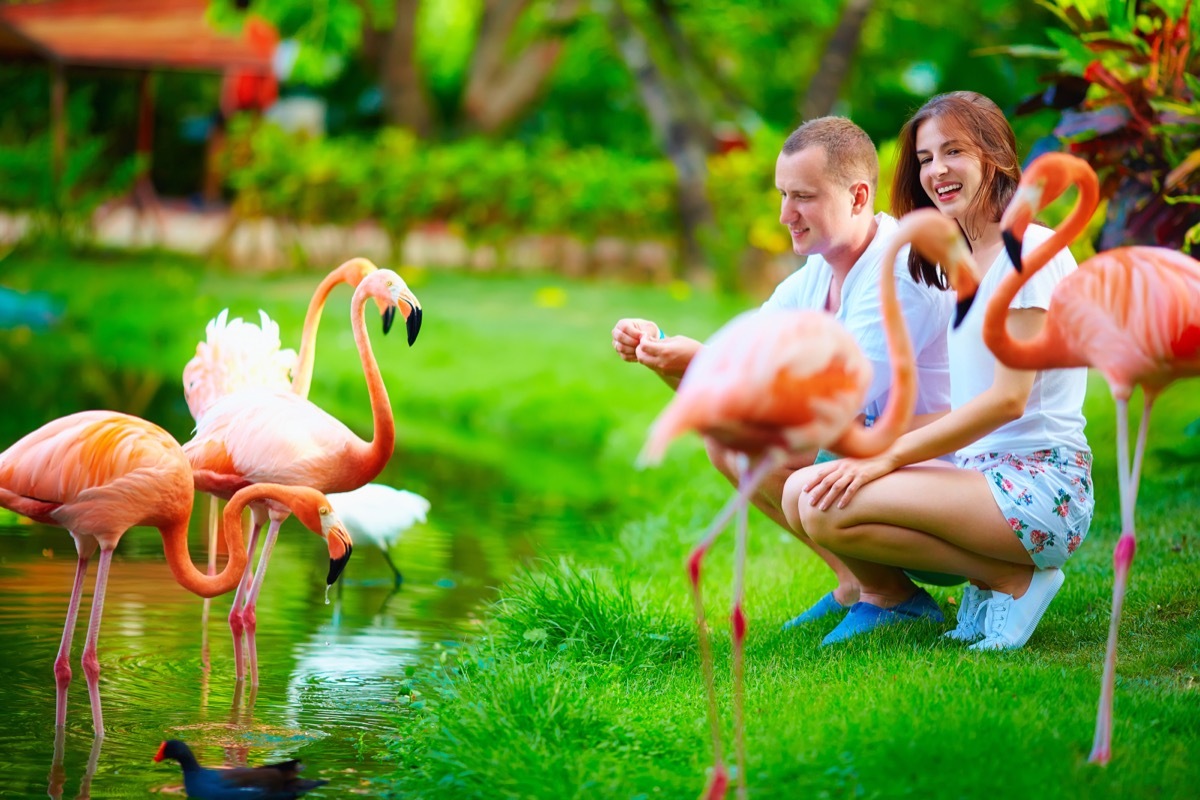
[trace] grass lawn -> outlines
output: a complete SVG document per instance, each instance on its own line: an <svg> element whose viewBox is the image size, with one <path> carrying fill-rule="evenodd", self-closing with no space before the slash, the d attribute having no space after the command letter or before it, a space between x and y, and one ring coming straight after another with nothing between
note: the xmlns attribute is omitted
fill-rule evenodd
<svg viewBox="0 0 1200 800"><path fill-rule="evenodd" d="M427 310L421 338L412 349L372 334L397 415L401 448L471 457L502 467L522 490L581 504L606 499L621 510L622 524L596 533L604 544L573 560L549 563L504 590L477 642L439 665L397 680L394 796L428 798L695 797L709 759L703 693L683 561L691 543L731 490L708 469L694 437L675 445L663 466L641 474L630 467L650 421L669 396L654 376L618 360L607 343L612 321L624 314L657 318L667 330L705 335L750 301L652 288L413 270L406 275ZM1077 798L1196 797L1200 786L1200 592L1197 588L1200 440L1184 433L1200 412L1193 383L1170 389L1156 411L1139 505L1139 544L1122 626L1113 762L1104 770L1088 764L1109 612L1112 548L1118 533L1112 402L1101 381L1093 380L1086 410L1096 459L1097 513L1090 536L1067 568L1067 582L1026 649L979 655L940 638L941 627L896 628L832 650L817 646L831 624L784 633L779 625L832 587L832 578L815 556L760 516L752 516L748 568L747 712L748 784L757 798L1028 797ZM0 265L0 281L17 289L42 288L66 304L67 316L54 334L0 331L0 378L7 391L0 447L50 417L89 405L131 405L185 439L190 427L176 381L207 319L225 305L245 317L261 306L280 320L285 344L295 344L314 275L239 276L172 256L73 258L16 252ZM350 294L339 289L325 315L312 398L364 433L365 392L341 308ZM732 548L726 540L708 557L706 586L726 728L730 720L727 615ZM933 589L950 618L955 590Z"/></svg>

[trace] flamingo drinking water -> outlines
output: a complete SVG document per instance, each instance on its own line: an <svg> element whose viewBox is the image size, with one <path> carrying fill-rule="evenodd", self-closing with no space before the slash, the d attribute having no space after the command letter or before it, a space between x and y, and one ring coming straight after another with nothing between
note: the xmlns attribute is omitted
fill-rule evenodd
<svg viewBox="0 0 1200 800"><path fill-rule="evenodd" d="M19 440L0 455L0 504L41 523L66 528L74 539L79 558L61 643L54 667L57 688L56 726L65 726L67 689L71 678L70 649L88 563L99 547L100 557L82 663L88 686L95 736L103 736L104 730L98 683L100 669L97 654L97 642L112 554L123 534L132 526L147 525L160 529L167 562L176 580L186 589L206 598L222 594L238 585L246 563L240 516L247 502L269 500L292 509L306 526L323 536L332 536L340 527L327 500L313 490L262 484L236 493L227 507L221 528L231 557L218 575L204 575L192 564L187 548L187 532L194 496L192 472L181 447L167 432L150 422L117 412L89 410L54 420Z"/></svg>

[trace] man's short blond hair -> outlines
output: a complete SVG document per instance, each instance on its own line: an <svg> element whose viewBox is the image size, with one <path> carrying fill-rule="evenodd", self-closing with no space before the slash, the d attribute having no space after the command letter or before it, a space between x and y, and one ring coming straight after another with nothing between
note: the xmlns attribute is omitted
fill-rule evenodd
<svg viewBox="0 0 1200 800"><path fill-rule="evenodd" d="M859 180L868 182L872 197L876 196L879 170L877 154L873 143L865 131L849 119L835 116L825 116L808 121L792 132L784 142L781 153L789 156L811 147L822 147L827 157L826 171L830 177L846 187Z"/></svg>

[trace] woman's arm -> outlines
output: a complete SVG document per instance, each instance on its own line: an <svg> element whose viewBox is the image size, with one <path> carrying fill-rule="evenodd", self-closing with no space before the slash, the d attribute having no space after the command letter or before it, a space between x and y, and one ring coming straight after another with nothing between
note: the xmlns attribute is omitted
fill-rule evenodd
<svg viewBox="0 0 1200 800"><path fill-rule="evenodd" d="M805 488L813 505L828 508L836 501L839 507L845 507L862 486L901 467L955 452L1005 424L1022 416L1037 372L1011 369L997 362L992 386L962 406L903 435L884 453L869 459L844 459L824 465L824 470L815 470L813 480ZM1045 320L1045 309L1031 308L1010 311L1008 317L1009 329L1016 338L1029 338L1040 332Z"/></svg>

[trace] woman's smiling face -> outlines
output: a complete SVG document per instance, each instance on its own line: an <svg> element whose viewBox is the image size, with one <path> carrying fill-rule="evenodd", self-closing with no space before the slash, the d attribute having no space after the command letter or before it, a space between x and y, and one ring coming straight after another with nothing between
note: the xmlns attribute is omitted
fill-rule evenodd
<svg viewBox="0 0 1200 800"><path fill-rule="evenodd" d="M983 178L982 164L968 142L943 132L939 119L933 117L922 122L916 132L916 155L920 165L920 179L923 188L938 210L962 223L966 222L966 215L982 184Z"/></svg>

